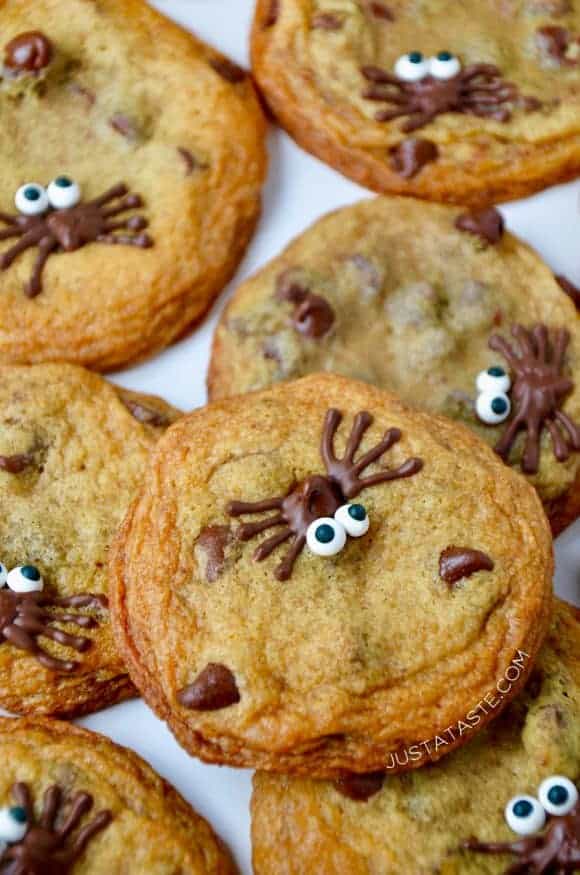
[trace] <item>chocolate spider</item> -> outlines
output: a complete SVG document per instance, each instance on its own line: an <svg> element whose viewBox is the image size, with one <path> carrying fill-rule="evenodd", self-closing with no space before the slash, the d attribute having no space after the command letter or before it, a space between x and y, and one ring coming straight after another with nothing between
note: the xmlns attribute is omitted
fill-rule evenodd
<svg viewBox="0 0 580 875"><path fill-rule="evenodd" d="M52 626L56 623L70 623L81 629L95 628L99 623L96 619L68 609L90 608L96 610L102 610L108 606L104 595L80 594L68 597L57 597L44 591L42 578L35 566L19 566L7 574L5 568L0 564L0 597L0 645L5 642L34 655L38 662L46 668L56 672L71 673L77 669L79 663L54 657L44 650L37 640L40 636L81 653L86 652L92 644L91 639L83 636L75 636ZM3 588L7 580L9 588Z"/></svg>
<svg viewBox="0 0 580 875"><path fill-rule="evenodd" d="M506 819L510 828L524 836L518 841L502 843L488 843L472 838L463 843L464 848L473 852L487 854L512 854L518 858L506 871L505 875L567 875L580 870L580 806L577 789L569 779L561 776L552 776L540 785L539 800L531 796L514 797L506 807ZM538 833L545 823L546 813L554 816L544 833Z"/></svg>
<svg viewBox="0 0 580 875"><path fill-rule="evenodd" d="M420 458L410 458L397 468L382 471L362 478L362 473L401 439L401 432L394 427L386 431L381 441L355 462L355 457L365 433L374 420L368 412L360 412L356 415L343 457L338 460L334 450L334 439L343 415L338 410L330 409L325 418L320 451L327 475L315 474L292 486L286 495L255 502L231 501L227 512L234 517L277 510L275 515L254 523L243 523L236 532L241 540L246 541L271 528L282 527L280 532L269 537L260 544L254 554L255 561L264 561L279 545L294 537L290 549L275 570L276 579L286 581L291 575L294 564L306 544L319 555L332 555L344 547L347 532L356 538L368 530L368 518L363 505L349 505L348 500L358 496L362 490L392 480L409 477L419 472L424 464Z"/></svg>
<svg viewBox="0 0 580 875"><path fill-rule="evenodd" d="M480 419L488 424L498 424L508 419L512 407L513 414L495 448L497 453L506 461L520 431L527 432L521 466L524 473L535 474L539 468L541 434L545 428L550 434L555 458L560 462L567 460L571 451L580 451L580 428L560 407L574 385L573 381L562 374L565 355L570 337L566 329L557 329L550 344L548 329L541 323L528 330L520 325L513 325L511 332L518 346L511 345L503 336L493 335L489 341L489 347L503 356L512 370L514 377L510 400L507 394L511 384L510 378L502 368L493 367L478 376L478 387L481 393L476 402L476 410Z"/></svg>
<svg viewBox="0 0 580 875"><path fill-rule="evenodd" d="M401 129L408 134L428 124L439 115L447 113L469 114L506 123L511 117L510 105L518 96L518 90L515 85L504 80L499 69L495 65L479 63L462 68L458 59L449 52L440 52L435 58L425 59L420 52L413 52L398 59L394 74L376 66L365 66L360 70L369 84L362 95L365 99L391 104L393 108L380 110L375 115L375 119L381 123L399 118L408 117Z"/></svg>
<svg viewBox="0 0 580 875"><path fill-rule="evenodd" d="M70 807L66 816L61 815L64 805L63 792L58 785L50 786L44 794L42 812L36 822L29 786L25 783L16 783L11 790L16 806L0 810L0 837L7 845L2 854L0 850L0 875L66 875L81 857L90 841L112 822L111 811L102 810L71 839L73 833L93 806L93 797L85 792L78 792L70 800ZM57 820L61 821L57 827Z"/></svg>
<svg viewBox="0 0 580 875"><path fill-rule="evenodd" d="M126 185L118 184L96 199L82 203L79 186L67 176L59 176L47 188L33 183L22 186L16 194L15 201L19 214L0 213L0 219L7 227L0 231L0 241L18 237L17 242L0 256L0 270L7 270L19 255L27 249L38 247L39 252L31 276L24 290L27 297L36 297L42 290L42 276L46 262L52 253L72 252L94 242L112 245L118 244L146 248L152 246L152 239L145 233L117 234L113 232L125 230L141 233L149 224L143 216L135 215L114 221L115 217L127 211L143 207L142 197L130 193Z"/></svg>

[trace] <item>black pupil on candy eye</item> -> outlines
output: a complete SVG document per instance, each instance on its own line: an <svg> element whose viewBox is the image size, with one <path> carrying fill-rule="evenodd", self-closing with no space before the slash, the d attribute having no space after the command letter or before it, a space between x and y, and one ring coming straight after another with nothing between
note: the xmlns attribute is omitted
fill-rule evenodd
<svg viewBox="0 0 580 875"><path fill-rule="evenodd" d="M55 185L61 188L67 188L72 186L72 182L69 178L65 176L60 176L55 181Z"/></svg>
<svg viewBox="0 0 580 875"><path fill-rule="evenodd" d="M500 415L504 414L507 410L507 403L504 398L497 397L492 400L491 405L491 409L496 415Z"/></svg>
<svg viewBox="0 0 580 875"><path fill-rule="evenodd" d="M491 376L496 377L500 377L505 376L505 372L501 367L497 366L493 366L488 369L488 374Z"/></svg>
<svg viewBox="0 0 580 875"><path fill-rule="evenodd" d="M448 51L440 51L437 56L438 60L443 61L449 61L453 58L452 54Z"/></svg>
<svg viewBox="0 0 580 875"><path fill-rule="evenodd" d="M21 807L11 807L10 810L10 814L13 819L19 823L25 823L27 819L26 811Z"/></svg>
<svg viewBox="0 0 580 875"><path fill-rule="evenodd" d="M29 580L34 581L38 581L40 578L40 574L37 568L33 566L23 566L21 570L22 576Z"/></svg>
<svg viewBox="0 0 580 875"><path fill-rule="evenodd" d="M566 788L560 785L554 785L549 791L547 795L549 800L552 804L560 806L567 802L569 797L569 794Z"/></svg>
<svg viewBox="0 0 580 875"><path fill-rule="evenodd" d="M38 189L31 187L25 189L24 194L25 198L30 201L38 201L40 198L40 193Z"/></svg>
<svg viewBox="0 0 580 875"><path fill-rule="evenodd" d="M532 806L530 802L526 800L520 800L513 806L513 812L517 818L525 818L529 816L532 812Z"/></svg>
<svg viewBox="0 0 580 875"><path fill-rule="evenodd" d="M348 510L349 515L355 520L359 521L363 521L366 517L366 512L364 506L359 504L355 504L350 506Z"/></svg>
<svg viewBox="0 0 580 875"><path fill-rule="evenodd" d="M422 53L415 51L409 54L408 58L410 62L414 64L418 64L422 62L423 61L423 57Z"/></svg>
<svg viewBox="0 0 580 875"><path fill-rule="evenodd" d="M334 531L332 527L327 524L323 524L316 529L316 538L319 542L324 544L329 543L333 540L334 536Z"/></svg>

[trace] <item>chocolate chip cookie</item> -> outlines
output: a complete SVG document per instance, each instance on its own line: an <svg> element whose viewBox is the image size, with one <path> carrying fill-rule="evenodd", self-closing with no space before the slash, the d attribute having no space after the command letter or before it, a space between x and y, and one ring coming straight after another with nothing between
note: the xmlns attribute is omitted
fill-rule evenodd
<svg viewBox="0 0 580 875"><path fill-rule="evenodd" d="M145 698L188 751L207 761L324 777L378 769L413 742L430 739L460 719L492 691L514 660L525 660L509 696L522 684L547 627L551 600L552 548L549 528L535 491L466 428L407 407L393 396L365 384L330 375L319 375L210 405L175 423L157 444L140 493L132 505L111 552L110 574L113 619L117 640L132 677ZM405 769L439 757L464 740L458 736L448 748L422 749L417 760L400 766Z"/></svg>
<svg viewBox="0 0 580 875"><path fill-rule="evenodd" d="M89 712L131 696L134 690L113 641L107 599L107 556L110 543L140 481L149 453L163 431L177 416L177 411L159 399L114 388L99 377L73 365L0 366L0 657L0 706L12 712L70 716Z"/></svg>
<svg viewBox="0 0 580 875"><path fill-rule="evenodd" d="M464 747L438 763L401 776L387 772L345 777L334 783L261 774L255 777L252 805L253 862L255 875L366 875L370 872L423 875L438 872L448 875L497 875L504 873L578 872L580 831L580 746L580 611L556 601L551 629L524 692L495 720ZM499 683L495 696L498 701L517 673L516 669ZM473 735L473 728L464 721L465 732Z"/></svg>
<svg viewBox="0 0 580 875"><path fill-rule="evenodd" d="M157 13L143 0L72 0L64 5L56 0L0 0L0 363L8 364L66 360L102 371L119 367L162 349L201 319L234 271L256 223L265 168L264 121L248 74L230 61Z"/></svg>
<svg viewBox="0 0 580 875"><path fill-rule="evenodd" d="M362 0L257 0L252 42L254 72L267 101L280 122L302 146L359 183L380 192L415 195L426 199L480 207L523 196L549 185L575 177L580 171L580 7L578 0Z"/></svg>
<svg viewBox="0 0 580 875"><path fill-rule="evenodd" d="M78 875L121 875L177 875L233 875L235 868L225 847L205 820L193 810L177 792L133 752L116 745L102 736L56 721L1 719L0 724L0 870L7 875Z"/></svg>
<svg viewBox="0 0 580 875"><path fill-rule="evenodd" d="M208 384L211 399L256 389L313 372L326 370L361 379L393 391L409 403L466 424L493 447L505 461L524 473L537 489L557 533L580 514L580 327L574 304L538 256L505 230L498 210L468 211L401 198L378 198L344 208L321 219L237 291L221 318L215 337Z"/></svg>

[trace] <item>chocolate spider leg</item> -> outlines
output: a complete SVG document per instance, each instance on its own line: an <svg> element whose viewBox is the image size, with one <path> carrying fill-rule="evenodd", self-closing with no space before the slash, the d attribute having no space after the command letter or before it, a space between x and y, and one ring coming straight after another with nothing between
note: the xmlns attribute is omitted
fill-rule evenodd
<svg viewBox="0 0 580 875"><path fill-rule="evenodd" d="M568 445L565 438L553 419L545 419L545 425L551 436L554 455L558 462L563 462L569 458L570 452Z"/></svg>
<svg viewBox="0 0 580 875"><path fill-rule="evenodd" d="M361 491L366 488L382 483L398 479L402 479L410 477L419 472L423 466L423 461L418 458L410 458L396 468L374 474L359 480L359 489L354 493L351 492L348 497L355 497Z"/></svg>
<svg viewBox="0 0 580 875"><path fill-rule="evenodd" d="M477 77L492 78L501 78L501 72L497 66L488 64L474 64L465 68L462 74L462 82L470 82Z"/></svg>
<svg viewBox="0 0 580 875"><path fill-rule="evenodd" d="M528 356L534 359L536 358L536 351L533 344L531 334L522 325L516 324L512 326L511 334L518 343L520 348L521 357Z"/></svg>
<svg viewBox="0 0 580 875"><path fill-rule="evenodd" d="M46 830L53 831L55 820L61 804L62 796L61 790L56 784L47 789L44 795L42 812L39 823L41 827Z"/></svg>
<svg viewBox="0 0 580 875"><path fill-rule="evenodd" d="M388 102L400 106L408 106L408 97L401 92L394 91L391 86L375 84L377 85L371 85L363 92L362 96L366 99L374 101L379 101Z"/></svg>
<svg viewBox="0 0 580 875"><path fill-rule="evenodd" d="M261 543L254 552L254 561L261 561L268 557L278 546L286 541L294 534L291 529L288 527L281 532L270 537Z"/></svg>
<svg viewBox="0 0 580 875"><path fill-rule="evenodd" d="M62 825L56 832L63 843L67 838L79 824L83 817L91 810L93 803L92 797L88 794L84 792L79 792L72 798L70 810Z"/></svg>
<svg viewBox="0 0 580 875"><path fill-rule="evenodd" d="M359 469L360 461L355 467L354 457L359 448L365 434L373 420L371 415L365 411L360 411L355 418L347 442L342 461L347 462L353 465L355 469Z"/></svg>
<svg viewBox="0 0 580 875"><path fill-rule="evenodd" d="M32 800L29 788L27 784L23 782L18 782L12 786L12 795L17 806L23 808L26 813L28 823L33 822L34 814Z"/></svg>
<svg viewBox="0 0 580 875"><path fill-rule="evenodd" d="M540 445L542 424L534 421L528 421L523 454L521 464L522 472L529 474L533 474L537 473L539 467L540 453Z"/></svg>
<svg viewBox="0 0 580 875"><path fill-rule="evenodd" d="M108 608L108 600L106 596L102 595L97 595L88 593L64 597L50 598L42 602L43 605L48 606L68 608L90 608L103 610Z"/></svg>
<svg viewBox="0 0 580 875"><path fill-rule="evenodd" d="M104 231L107 234L114 231L127 229L135 231L143 230L148 227L148 222L145 217L138 215L140 216L133 216L127 219L114 222L108 222L105 224Z"/></svg>
<svg viewBox="0 0 580 875"><path fill-rule="evenodd" d="M77 860L93 837L107 827L112 822L112 816L111 811L103 810L88 824L81 829L75 838L68 854L69 859L72 863Z"/></svg>
<svg viewBox="0 0 580 875"><path fill-rule="evenodd" d="M427 125L437 116L437 112L431 112L429 113L421 112L412 113L410 119L403 125L402 130L407 133L411 133Z"/></svg>
<svg viewBox="0 0 580 875"><path fill-rule="evenodd" d="M517 371L519 364L519 358L514 349L505 338L500 335L492 335L489 340L488 343L489 348L501 354L512 368Z"/></svg>
<svg viewBox="0 0 580 875"><path fill-rule="evenodd" d="M506 460L520 430L525 424L519 416L516 416L508 425L495 446L495 452L502 458Z"/></svg>
<svg viewBox="0 0 580 875"><path fill-rule="evenodd" d="M369 81L377 84L390 85L400 90L404 90L404 84L394 75L376 66L369 65L362 68L361 71L364 77Z"/></svg>
<svg viewBox="0 0 580 875"><path fill-rule="evenodd" d="M124 197L129 191L128 187L123 183L117 184L119 185L114 186L103 194L88 203L97 206L102 206L118 198Z"/></svg>
<svg viewBox="0 0 580 875"><path fill-rule="evenodd" d="M107 219L118 215L121 213L131 209L135 209L143 207L143 201L140 195L132 194L122 198L122 199L118 204L114 205L103 211L103 217Z"/></svg>
<svg viewBox="0 0 580 875"><path fill-rule="evenodd" d="M18 242L0 256L0 269L4 270L11 266L18 256L25 251L38 245L39 241L38 233L38 229L34 229L21 236Z"/></svg>
<svg viewBox="0 0 580 875"><path fill-rule="evenodd" d="M76 625L80 628L88 629L93 628L99 625L94 618L78 614L66 613L51 616L52 621L63 623L70 623Z"/></svg>
<svg viewBox="0 0 580 875"><path fill-rule="evenodd" d="M381 441L360 458L354 465L354 470L356 474L360 474L375 461L376 461L394 445L401 439L401 431L396 428L392 428L386 431Z"/></svg>
<svg viewBox="0 0 580 875"><path fill-rule="evenodd" d="M33 637L38 636L44 637L62 645L73 649L80 653L85 652L91 645L90 639L74 636L66 632L51 627L47 624L55 619L48 616L42 619L38 619L34 616L28 615L22 615L14 622L18 627L28 633Z"/></svg>
<svg viewBox="0 0 580 875"><path fill-rule="evenodd" d="M134 246L140 248L150 248L153 244L152 239L146 234L141 234L136 236L107 234L102 234L97 237L98 242L111 245L119 245Z"/></svg>
<svg viewBox="0 0 580 875"><path fill-rule="evenodd" d="M513 842L482 842L473 837L462 843L462 847L467 850L485 854L510 854L517 855L529 853L532 847L539 847L541 838L536 836L534 840L528 838Z"/></svg>
<svg viewBox="0 0 580 875"><path fill-rule="evenodd" d="M563 410L555 410L554 415L555 419L559 422L566 432L571 440L573 449L577 451L580 450L580 428Z"/></svg>
<svg viewBox="0 0 580 875"><path fill-rule="evenodd" d="M31 277L24 290L27 297L32 298L36 297L42 290L42 275L47 260L58 244L52 237L44 237L39 244L39 253L33 268Z"/></svg>
<svg viewBox="0 0 580 875"><path fill-rule="evenodd" d="M286 520L282 514L276 515L254 523L245 523L240 526L237 531L237 535L241 540L246 541L251 539L256 535L270 528L285 524Z"/></svg>
<svg viewBox="0 0 580 875"><path fill-rule="evenodd" d="M17 237L19 237L22 235L22 231L20 227L15 225L12 225L7 228L0 230L0 241Z"/></svg>
<svg viewBox="0 0 580 875"><path fill-rule="evenodd" d="M334 445L334 439L338 428L342 420L342 414L336 409L332 408L327 411L324 421L321 442L320 451L327 473L330 474L333 467L339 461L335 454Z"/></svg>
<svg viewBox="0 0 580 875"><path fill-rule="evenodd" d="M374 117L376 121L383 122L391 121L399 118L407 116L409 112L407 108L399 108L401 109L389 110L381 110L376 113Z"/></svg>
<svg viewBox="0 0 580 875"><path fill-rule="evenodd" d="M0 221L1 221L9 225L17 225L17 217L6 213L0 212Z"/></svg>
<svg viewBox="0 0 580 875"><path fill-rule="evenodd" d="M548 343L548 334L546 326L542 324L533 326L532 335L536 345L538 359L543 363L547 363L548 361L549 350Z"/></svg>
<svg viewBox="0 0 580 875"><path fill-rule="evenodd" d="M235 517L247 514L252 514L259 513L271 510L277 510L281 509L286 496L280 496L255 502L230 501L227 507L228 514Z"/></svg>
<svg viewBox="0 0 580 875"><path fill-rule="evenodd" d="M306 535L298 535L287 554L278 565L274 573L276 578L280 581L285 581L289 579L292 573L293 567L298 557L304 548L306 541Z"/></svg>

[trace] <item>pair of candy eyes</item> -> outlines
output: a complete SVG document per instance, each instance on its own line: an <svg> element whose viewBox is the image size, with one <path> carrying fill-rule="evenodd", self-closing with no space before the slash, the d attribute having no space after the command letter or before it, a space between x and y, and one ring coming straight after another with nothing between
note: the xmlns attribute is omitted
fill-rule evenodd
<svg viewBox="0 0 580 875"><path fill-rule="evenodd" d="M476 386L479 393L475 405L477 415L480 420L489 425L496 425L506 420L511 413L511 403L508 394L511 387L511 381L509 376L501 367L493 366L479 374L476 381Z"/></svg>
<svg viewBox="0 0 580 875"><path fill-rule="evenodd" d="M417 82L429 76L444 81L454 78L461 71L461 63L457 57L447 51L439 52L436 56L426 58L419 52L414 51L399 57L394 66L394 71L398 78L407 82Z"/></svg>
<svg viewBox="0 0 580 875"><path fill-rule="evenodd" d="M0 561L0 589L7 586L13 591L17 593L25 593L42 591L44 584L42 576L39 571L35 566L29 565L18 566L9 571Z"/></svg>
<svg viewBox="0 0 580 875"><path fill-rule="evenodd" d="M28 216L42 215L50 209L67 209L75 206L80 202L81 194L78 184L67 176L59 176L50 183L47 188L37 183L27 183L19 188L15 196L15 207L22 214Z"/></svg>
<svg viewBox="0 0 580 875"><path fill-rule="evenodd" d="M354 537L361 537L369 530L369 520L366 510L362 504L347 504L340 507L333 517L322 517L312 522L307 530L306 539L309 550L317 556L330 556L335 555L343 549L346 543L347 535Z"/></svg>
<svg viewBox="0 0 580 875"><path fill-rule="evenodd" d="M508 825L513 831L520 835L532 835L542 829L546 821L546 814L554 816L564 816L570 813L578 801L579 796L577 788L571 780L563 776L558 775L549 777L541 783L538 789L538 798L527 795L519 795L511 799L508 803L505 810L505 818Z"/></svg>

